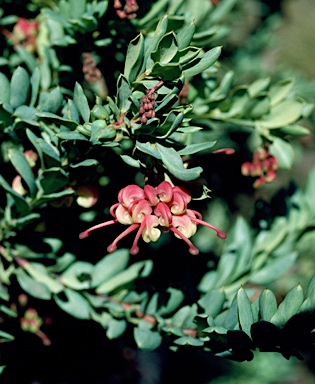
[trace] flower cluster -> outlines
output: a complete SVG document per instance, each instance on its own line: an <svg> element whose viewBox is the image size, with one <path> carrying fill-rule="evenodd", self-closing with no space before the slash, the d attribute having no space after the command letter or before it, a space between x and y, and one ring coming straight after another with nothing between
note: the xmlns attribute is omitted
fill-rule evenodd
<svg viewBox="0 0 315 384"><path fill-rule="evenodd" d="M34 20L30 20L23 18L18 18L18 20L13 29L13 34L18 40L20 44L22 44L25 49L33 54L36 50L36 40L39 28L39 26L38 22Z"/></svg>
<svg viewBox="0 0 315 384"><path fill-rule="evenodd" d="M246 162L242 164L241 171L244 176L257 177L253 185L255 188L259 188L266 182L271 182L275 180L276 176L276 172L278 168L278 162L275 156L270 154L267 147L260 147L253 153L253 162Z"/></svg>
<svg viewBox="0 0 315 384"><path fill-rule="evenodd" d="M98 81L102 78L102 74L100 70L97 68L97 64L94 58L92 53L88 52L83 52L82 54L83 60L83 64L82 71L84 74L85 80L89 82L90 83L94 83Z"/></svg>
<svg viewBox="0 0 315 384"><path fill-rule="evenodd" d="M190 253L196 255L200 252L192 243L189 238L195 234L198 223L206 226L216 231L218 237L225 239L227 234L212 225L203 221L200 213L187 207L191 200L191 196L189 192L183 188L178 186L172 186L168 181L164 181L156 187L149 185L145 185L143 189L136 185L130 185L119 191L118 198L118 203L111 206L110 212L114 219L97 225L90 228L83 232L78 236L82 239L88 237L91 231L113 224L118 223L130 226L124 231L108 246L107 250L110 254L116 250L118 241L136 229L138 230L129 253L136 254L139 252L138 242L141 235L145 242L157 241L161 234L161 230L165 231L169 230L173 232L175 236L183 240L188 244Z"/></svg>
<svg viewBox="0 0 315 384"><path fill-rule="evenodd" d="M124 8L120 0L114 0L114 7L116 11L116 13L120 19L132 19L136 17L136 12L138 11L139 7L136 0L128 0L124 1L126 2Z"/></svg>
<svg viewBox="0 0 315 384"><path fill-rule="evenodd" d="M154 94L152 93L148 93L148 95L142 97L141 104L139 110L139 114L141 123L144 124L150 119L155 117L155 110L154 112L155 103Z"/></svg>

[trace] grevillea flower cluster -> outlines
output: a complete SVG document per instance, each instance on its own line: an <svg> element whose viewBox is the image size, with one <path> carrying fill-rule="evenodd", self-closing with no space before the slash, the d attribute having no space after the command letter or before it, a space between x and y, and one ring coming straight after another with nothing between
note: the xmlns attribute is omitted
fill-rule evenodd
<svg viewBox="0 0 315 384"><path fill-rule="evenodd" d="M256 149L253 155L253 162L246 162L242 164L241 171L244 176L257 177L253 185L256 188L261 187L265 183L271 182L275 180L276 176L276 172L278 168L278 162L275 156L271 155L267 147L260 147Z"/></svg>
<svg viewBox="0 0 315 384"><path fill-rule="evenodd" d="M120 19L132 19L136 17L136 13L139 9L139 7L136 0L125 0L125 5L124 7L120 1L121 0L114 0L114 7L116 11L116 13Z"/></svg>
<svg viewBox="0 0 315 384"><path fill-rule="evenodd" d="M195 234L198 223L206 226L216 231L218 238L226 239L226 234L222 231L210 224L203 221L200 213L194 210L188 209L188 205L191 200L191 194L185 189L178 186L172 186L168 181L164 181L156 187L150 185L146 185L142 188L136 185L129 185L119 191L118 198L118 202L111 206L110 212L114 219L94 226L81 233L79 236L82 239L88 237L91 232L97 229L113 224L119 223L130 226L124 231L108 246L107 251L112 254L117 248L117 243L124 237L133 231L137 230L130 252L133 256L139 252L138 242L141 236L146 243L158 241L162 231L172 231L178 238L183 240L188 244L190 253L196 255L200 252L192 243L189 238Z"/></svg>

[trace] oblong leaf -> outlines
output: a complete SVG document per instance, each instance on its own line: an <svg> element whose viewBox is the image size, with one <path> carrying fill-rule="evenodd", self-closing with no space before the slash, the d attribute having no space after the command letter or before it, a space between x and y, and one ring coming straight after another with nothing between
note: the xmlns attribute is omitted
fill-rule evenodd
<svg viewBox="0 0 315 384"><path fill-rule="evenodd" d="M241 287L238 291L237 295L238 315L241 328L246 334L250 336L250 331L252 323L253 325L254 320L251 305L249 299L245 290Z"/></svg>
<svg viewBox="0 0 315 384"><path fill-rule="evenodd" d="M53 296L58 306L67 313L78 319L89 319L92 308L86 299L82 295L77 292L67 288L65 288L63 292L66 298L66 301L62 300L56 295Z"/></svg>
<svg viewBox="0 0 315 384"><path fill-rule="evenodd" d="M93 269L91 273L91 277L92 281L91 283L92 287L95 287L106 281L125 269L128 264L129 260L129 251L126 249L119 249L111 254L107 255L96 264Z"/></svg>
<svg viewBox="0 0 315 384"><path fill-rule="evenodd" d="M30 78L26 70L22 67L18 67L13 73L10 84L10 104L14 109L19 106L25 104L28 98L30 86Z"/></svg>
<svg viewBox="0 0 315 384"><path fill-rule="evenodd" d="M90 118L90 110L88 102L83 90L82 86L78 83L75 84L74 93L74 97L73 99L76 106L78 110L84 121L84 122L88 122Z"/></svg>
<svg viewBox="0 0 315 384"><path fill-rule="evenodd" d="M144 51L144 39L142 34L140 33L137 37L132 40L129 44L126 57L124 70L124 74L131 84L137 77L142 63Z"/></svg>
<svg viewBox="0 0 315 384"><path fill-rule="evenodd" d="M8 79L4 74L0 72L0 87L1 91L0 96L0 103L8 103L10 99L10 83Z"/></svg>
<svg viewBox="0 0 315 384"><path fill-rule="evenodd" d="M281 327L285 325L286 322L298 312L302 304L304 299L303 289L300 284L290 290L287 294L284 299L279 306L275 315L271 318L271 322L276 325Z"/></svg>
<svg viewBox="0 0 315 384"><path fill-rule="evenodd" d="M270 322L272 318L277 310L277 302L275 296L272 291L268 290L270 289L266 289L260 294L259 301L259 307L260 315L262 320Z"/></svg>
<svg viewBox="0 0 315 384"><path fill-rule="evenodd" d="M35 178L30 166L25 157L22 151L19 150L15 148L10 148L8 152L8 156L11 162L26 183L30 191L31 196L35 196L36 190Z"/></svg>
<svg viewBox="0 0 315 384"><path fill-rule="evenodd" d="M191 77L196 75L202 72L210 67L216 62L219 57L221 53L222 47L215 47L203 55L201 59L196 59L197 63L190 68L187 69L183 71L184 76L187 77Z"/></svg>
<svg viewBox="0 0 315 384"><path fill-rule="evenodd" d="M161 145L157 143L156 145L158 150L160 153L162 161L165 166L169 171L172 174L180 180L189 181L197 179L200 175L202 171L202 167L197 167L189 169L186 169L184 166L181 158L174 148L168 148Z"/></svg>

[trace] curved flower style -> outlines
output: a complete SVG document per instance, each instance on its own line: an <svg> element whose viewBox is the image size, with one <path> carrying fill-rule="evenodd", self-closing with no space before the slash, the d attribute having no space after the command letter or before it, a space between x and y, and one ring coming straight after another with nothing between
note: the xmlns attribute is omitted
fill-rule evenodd
<svg viewBox="0 0 315 384"><path fill-rule="evenodd" d="M119 223L130 226L125 230L106 248L109 253L114 252L117 248L117 243L124 237L133 231L138 230L130 251L131 255L139 252L138 242L141 235L145 242L157 241L161 234L160 226L164 232L168 230L172 231L177 237L183 240L188 244L190 253L196 255L200 252L192 243L189 239L196 233L198 223L214 230L219 238L225 239L227 234L210 224L203 221L200 212L186 208L191 200L191 196L189 192L183 188L178 186L173 187L169 182L164 181L155 188L150 185L146 185L143 189L136 185L130 185L120 190L118 194L118 202L111 206L110 212L114 219L94 226L81 233L79 236L82 239L88 237L91 232L97 229L113 224Z"/></svg>

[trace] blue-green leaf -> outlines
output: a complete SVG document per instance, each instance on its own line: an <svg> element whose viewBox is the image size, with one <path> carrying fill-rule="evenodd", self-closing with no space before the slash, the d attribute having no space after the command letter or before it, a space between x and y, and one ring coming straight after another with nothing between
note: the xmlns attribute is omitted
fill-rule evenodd
<svg viewBox="0 0 315 384"><path fill-rule="evenodd" d="M19 106L25 104L28 98L30 86L30 79L28 74L26 70L22 67L18 67L13 73L11 80L10 87L10 104L14 109Z"/></svg>
<svg viewBox="0 0 315 384"><path fill-rule="evenodd" d="M207 52L200 58L195 59L196 63L196 64L189 68L184 70L183 73L185 77L191 77L196 75L202 72L210 67L216 62L219 57L221 53L221 47L216 47Z"/></svg>
<svg viewBox="0 0 315 384"><path fill-rule="evenodd" d="M189 169L186 169L184 166L181 158L174 148L168 148L161 145L157 143L156 145L158 150L160 153L162 161L164 165L169 171L172 174L180 180L189 181L197 179L200 175L202 171L202 167L197 167Z"/></svg>
<svg viewBox="0 0 315 384"><path fill-rule="evenodd" d="M142 64L144 49L144 39L142 34L140 34L131 41L128 47L125 64L124 73L130 84L137 78L140 68Z"/></svg>
<svg viewBox="0 0 315 384"><path fill-rule="evenodd" d="M78 83L75 84L74 95L74 99L73 97L74 103L75 103L78 110L84 121L84 122L88 122L90 118L90 110L88 102L83 90L82 86Z"/></svg>
<svg viewBox="0 0 315 384"><path fill-rule="evenodd" d="M28 162L27 161L22 151L19 150L15 148L10 148L8 152L8 156L13 165L21 176L25 181L30 191L31 196L34 196L36 192L35 178L33 173Z"/></svg>
<svg viewBox="0 0 315 384"><path fill-rule="evenodd" d="M0 73L0 90L1 88L0 97L0 103L4 103L4 102L8 103L10 99L10 83L6 76L2 73Z"/></svg>
<svg viewBox="0 0 315 384"><path fill-rule="evenodd" d="M53 296L58 306L63 310L74 317L80 319L89 319L92 308L86 299L82 295L77 292L67 288L65 288L63 292L66 297L66 301L62 300L57 295Z"/></svg>
<svg viewBox="0 0 315 384"><path fill-rule="evenodd" d="M95 287L108 280L119 273L125 269L128 264L129 260L129 251L126 249L120 249L111 254L107 255L102 259L95 265L91 274L92 282L92 286Z"/></svg>
<svg viewBox="0 0 315 384"><path fill-rule="evenodd" d="M251 325L252 325L254 321L253 316L251 305L249 299L245 290L241 287L238 291L237 295L238 313L239 320L241 327L242 330L250 336Z"/></svg>
<svg viewBox="0 0 315 384"><path fill-rule="evenodd" d="M44 284L35 280L25 273L22 269L18 268L15 272L18 282L22 289L27 293L36 298L44 300L50 300L51 298L51 292L49 288Z"/></svg>
<svg viewBox="0 0 315 384"><path fill-rule="evenodd" d="M286 322L298 312L304 300L303 288L299 285L290 290L285 297L283 301L282 301L273 317L271 318L271 322L276 325L281 327L285 325Z"/></svg>
<svg viewBox="0 0 315 384"><path fill-rule="evenodd" d="M149 326L147 325L145 321L140 321L138 327L134 328L134 337L137 344L140 349L151 350L153 350L160 346L160 345L162 341L162 337L159 332L154 331L150 330Z"/></svg>
<svg viewBox="0 0 315 384"><path fill-rule="evenodd" d="M259 301L259 307L260 315L262 320L270 322L272 318L277 310L277 304L276 299L273 293L273 292L268 289L266 289L260 294Z"/></svg>
<svg viewBox="0 0 315 384"><path fill-rule="evenodd" d="M212 148L216 143L216 141L211 141L213 142L207 142L203 143L193 144L188 145L184 148L178 151L178 154L182 156L184 155L188 155L196 153L200 151L201 151Z"/></svg>

